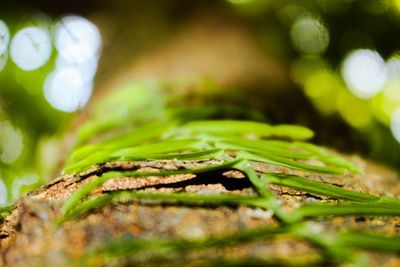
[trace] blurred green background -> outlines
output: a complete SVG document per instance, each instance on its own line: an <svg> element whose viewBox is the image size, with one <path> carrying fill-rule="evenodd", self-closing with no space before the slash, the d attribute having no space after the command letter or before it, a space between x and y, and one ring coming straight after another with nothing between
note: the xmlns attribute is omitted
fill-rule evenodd
<svg viewBox="0 0 400 267"><path fill-rule="evenodd" d="M60 158L61 143L74 115L86 106L97 83L101 82L101 78L95 75L98 68L107 70L109 45L103 45L103 29L117 21L146 17L145 22L135 28L133 36L122 36L112 42L124 42L124 38L133 38L135 44L131 49L137 53L146 49L146 43L150 43L154 35L164 38L171 32L175 22L195 8L219 9L226 10L249 28L257 41L266 52L289 63L291 84L306 96L313 108L308 111L327 121L338 121L352 130L343 132L341 128L330 128L332 138L341 140L330 143L328 138L315 141L343 149L351 146L350 152L359 151L364 156L375 159L396 168L400 167L400 0L306 0L300 1L254 0L184 1L68 1L54 3L50 1L18 1L0 4L0 206L9 204L19 196L53 178L55 168ZM104 14L108 15L105 22L100 19ZM352 143L361 144L356 146L348 145ZM103 21L103 25L95 24Z"/></svg>

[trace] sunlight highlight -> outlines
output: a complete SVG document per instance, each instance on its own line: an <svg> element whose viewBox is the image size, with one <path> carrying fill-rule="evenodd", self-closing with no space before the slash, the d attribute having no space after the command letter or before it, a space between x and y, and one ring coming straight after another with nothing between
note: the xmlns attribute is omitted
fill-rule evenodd
<svg viewBox="0 0 400 267"><path fill-rule="evenodd" d="M86 82L79 71L74 68L62 68L55 71L49 74L45 82L44 88L44 92L46 100L55 108L65 112L72 112L76 111L84 106L88 101L91 95L92 91L92 81Z"/></svg>
<svg viewBox="0 0 400 267"><path fill-rule="evenodd" d="M84 18L77 16L66 16L57 23L55 30L55 45L61 57L68 62L77 63L89 60L96 56L100 49L101 45L101 37L98 28L92 23Z"/></svg>
<svg viewBox="0 0 400 267"><path fill-rule="evenodd" d="M387 61L387 69L388 73L387 80L383 93L386 97L392 101L397 102L398 102L400 106L400 55L396 55L392 57Z"/></svg>
<svg viewBox="0 0 400 267"><path fill-rule="evenodd" d="M23 70L28 71L34 70L44 65L49 59L51 55L52 49L52 45L50 36L47 30L41 28L35 27L28 27L22 29L16 33L11 42L10 50L11 58L16 65Z"/></svg>
<svg viewBox="0 0 400 267"><path fill-rule="evenodd" d="M396 11L400 13L400 0L393 0L393 4L395 9L396 9Z"/></svg>
<svg viewBox="0 0 400 267"><path fill-rule="evenodd" d="M79 62L72 62L68 61L61 57L56 58L56 68L57 70L62 69L70 69L72 68L79 72L84 80L88 82L92 80L93 79L95 75L97 70L98 60L97 56L95 56L84 62L77 63Z"/></svg>
<svg viewBox="0 0 400 267"><path fill-rule="evenodd" d="M393 114L391 119L391 123L390 125L391 131L396 140L400 143L400 106Z"/></svg>
<svg viewBox="0 0 400 267"><path fill-rule="evenodd" d="M344 80L349 90L356 96L363 99L369 99L376 95L383 87L386 80L387 72L385 63L381 56L375 51L365 49L361 49L351 52L346 58L342 65L341 72Z"/></svg>
<svg viewBox="0 0 400 267"><path fill-rule="evenodd" d="M8 194L6 186L3 181L1 175L0 177L0 207L6 205L8 201Z"/></svg>
<svg viewBox="0 0 400 267"><path fill-rule="evenodd" d="M2 54L0 54L0 71L3 70L7 63L8 59L8 53L6 52Z"/></svg>
<svg viewBox="0 0 400 267"><path fill-rule="evenodd" d="M0 20L0 55L4 54L7 50L10 39L10 34L7 26L4 21Z"/></svg>
<svg viewBox="0 0 400 267"><path fill-rule="evenodd" d="M58 53L55 65L55 70L47 76L44 86L44 92L46 100L56 109L65 112L74 112L82 108L86 105L92 94L93 80L96 73L101 47L101 36L96 26L86 19L78 16L67 16L60 19L55 28L55 43Z"/></svg>

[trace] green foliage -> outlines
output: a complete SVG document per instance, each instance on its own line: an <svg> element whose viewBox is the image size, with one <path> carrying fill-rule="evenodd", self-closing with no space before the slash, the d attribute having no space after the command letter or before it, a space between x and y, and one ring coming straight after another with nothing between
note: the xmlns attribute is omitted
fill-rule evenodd
<svg viewBox="0 0 400 267"><path fill-rule="evenodd" d="M270 125L264 122L229 120L212 120L199 116L197 121L186 121L183 113L170 112L170 106L174 104L174 95L164 101L152 83L152 90L146 90L147 86L135 86L127 87L102 103L94 114L94 119L83 125L79 133L78 145L67 163L64 172L76 175L96 165L100 167L105 163L115 161L145 161L173 159L177 160L208 161L213 163L202 167L173 170L163 170L149 172L138 170L111 170L103 169L97 178L78 189L64 204L64 213L56 222L60 224L83 215L92 210L103 206L111 202L127 202L149 200L176 205L218 206L222 205L237 206L242 205L272 210L281 223L279 227L271 229L250 230L224 237L211 237L203 240L116 240L92 253L122 255L133 251L150 250L185 251L213 246L220 247L244 240L248 241L283 234L304 239L319 247L324 254L333 261L342 262L360 261L348 248L359 248L399 252L398 239L353 232L333 233L329 238L317 235L307 223L307 218L314 217L339 216L400 216L400 200L388 197L381 197L342 188L331 184L310 179L306 174L311 173L330 175L353 175L362 173L358 167L325 149L303 141L313 136L313 132L305 127L290 125ZM166 193L126 190L104 193L100 195L91 195L92 191L111 179L125 177L133 179L141 177L157 176L161 178L179 174L195 174L236 170L246 175L258 193L258 196L234 196L225 194L213 195L181 193ZM283 210L281 202L268 188L272 184L293 188L324 199L318 203L302 205L290 212ZM278 172L281 168L262 171L255 167L258 163L287 168L291 173ZM141 100L131 102L121 110L111 102L129 97ZM93 139L92 135L103 135L108 137L101 140ZM119 119L111 123L114 112ZM191 106L185 106L189 113L194 112ZM149 107L151 111L142 113L144 107ZM152 105L160 105L157 113Z"/></svg>

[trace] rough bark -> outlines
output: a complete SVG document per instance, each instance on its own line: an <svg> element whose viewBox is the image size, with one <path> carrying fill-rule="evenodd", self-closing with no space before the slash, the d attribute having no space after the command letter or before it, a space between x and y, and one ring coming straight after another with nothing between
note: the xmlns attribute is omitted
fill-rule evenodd
<svg viewBox="0 0 400 267"><path fill-rule="evenodd" d="M1 227L1 242L3 263L9 266L26 266L27 261L33 266L67 266L102 244L114 239L124 237L177 239L181 238L190 239L211 236L222 236L263 226L277 226L277 222L272 212L243 206L229 207L165 205L155 202L138 202L116 203L97 209L82 217L59 226L53 222L60 216L62 203L78 188L92 179L97 179L101 172L113 169L167 170L212 164L211 162L151 161L149 162L109 163L77 175L69 175L63 176L18 201L14 210ZM249 262L256 264L274 264L279 262L308 265L320 262L323 257L315 246L302 240L281 237L234 244L225 248L211 248L204 250L184 252L173 255L153 254L122 258L108 264L120 266L125 264L156 265L167 265L174 264L195 266L221 262L239 264ZM93 194L99 194L120 189L124 189L169 192L223 193L237 195L254 195L255 193L246 177L237 172L209 174L205 176L191 174L159 178L134 179L120 178L109 181ZM361 176L335 177L334 183L340 186L377 195L387 195L400 196L399 177L395 172L375 163L353 156L351 160L364 167L365 175ZM321 234L344 229L371 230L388 235L399 234L400 218L355 217L357 216L314 219L315 227L321 227ZM271 189L284 204L285 209L290 210L302 203L320 201L320 199L300 191L280 186L271 186ZM378 253L369 253L370 261L377 266L395 266L399 264L400 258L394 255ZM309 179L333 181L331 176L309 175ZM260 169L277 168L266 165L255 166ZM93 261L93 267L101 263ZM281 172L290 172L281 168Z"/></svg>

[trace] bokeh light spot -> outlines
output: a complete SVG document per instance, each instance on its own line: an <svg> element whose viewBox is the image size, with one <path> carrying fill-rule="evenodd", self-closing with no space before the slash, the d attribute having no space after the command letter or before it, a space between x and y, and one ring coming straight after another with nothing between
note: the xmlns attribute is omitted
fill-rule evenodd
<svg viewBox="0 0 400 267"><path fill-rule="evenodd" d="M400 11L400 0L393 0L393 3L395 8L399 13Z"/></svg>
<svg viewBox="0 0 400 267"><path fill-rule="evenodd" d="M391 100L399 103L400 105L400 55L396 54L396 55L390 58L387 62L387 70L388 74L386 83L383 92L386 98L391 99Z"/></svg>
<svg viewBox="0 0 400 267"><path fill-rule="evenodd" d="M291 38L294 46L300 53L311 54L319 54L323 53L327 49L329 42L329 34L328 30L324 24L318 19L310 16L306 16L304 17L300 17L296 19L291 28Z"/></svg>
<svg viewBox="0 0 400 267"><path fill-rule="evenodd" d="M49 59L51 55L52 50L52 46L50 37L49 32L41 28L35 27L28 27L22 29L16 33L11 42L10 51L12 59L17 66L22 69L27 71L34 70L44 65Z"/></svg>
<svg viewBox="0 0 400 267"><path fill-rule="evenodd" d="M7 50L10 38L10 34L7 26L4 21L0 20L0 55L5 53Z"/></svg>
<svg viewBox="0 0 400 267"><path fill-rule="evenodd" d="M292 62L291 69L291 76L294 81L299 84L304 84L308 78L316 72L319 71L325 70L330 68L330 67L326 61L322 58L318 56L306 56L298 58Z"/></svg>
<svg viewBox="0 0 400 267"><path fill-rule="evenodd" d="M335 82L337 85L337 82L334 75L331 73L327 71L317 71L306 80L305 85L305 91L308 96L312 98L318 98L332 90L334 90L335 89L331 86L335 86Z"/></svg>
<svg viewBox="0 0 400 267"><path fill-rule="evenodd" d="M0 178L0 206L5 206L7 203L8 198L8 194L6 186L3 181L1 175Z"/></svg>
<svg viewBox="0 0 400 267"><path fill-rule="evenodd" d="M83 62L73 62L67 61L63 58L61 57L57 57L56 62L56 68L57 70L64 69L74 69L80 73L85 82L93 81L92 80L96 73L97 69L98 59L97 57L93 57Z"/></svg>
<svg viewBox="0 0 400 267"><path fill-rule="evenodd" d="M400 143L400 106L393 114L391 120L391 122L390 126L392 133L396 140Z"/></svg>
<svg viewBox="0 0 400 267"><path fill-rule="evenodd" d="M92 91L92 82L85 82L80 72L73 68L62 68L50 73L46 79L44 86L44 92L46 100L55 108L62 111L67 112L72 112L76 111L84 106L88 101L91 95Z"/></svg>
<svg viewBox="0 0 400 267"><path fill-rule="evenodd" d="M3 69L6 65L8 58L8 54L7 52L3 52L3 54L0 54L0 71L3 70Z"/></svg>
<svg viewBox="0 0 400 267"><path fill-rule="evenodd" d="M384 124L386 125L390 125L390 123L391 117L393 113L400 105L400 103L393 101L396 99L392 99L387 97L382 93L380 93L374 97L371 102L372 102L372 108L374 115L374 117Z"/></svg>
<svg viewBox="0 0 400 267"><path fill-rule="evenodd" d="M14 128L12 124L8 121L0 122L0 160L4 163L8 164L12 163L19 158L23 149L23 138L22 134L18 129Z"/></svg>
<svg viewBox="0 0 400 267"><path fill-rule="evenodd" d="M364 100L358 98L350 94L346 90L340 91L338 102L337 100L338 109L343 118L352 126L358 128L364 128L370 125L372 121L372 113L368 102Z"/></svg>
<svg viewBox="0 0 400 267"><path fill-rule="evenodd" d="M101 37L98 28L92 23L86 19L78 16L66 16L57 23L55 30L55 45L61 57L65 60L73 63L86 61L96 56L100 50L101 44Z"/></svg>
<svg viewBox="0 0 400 267"><path fill-rule="evenodd" d="M304 85L304 89L306 94L313 100L313 104L317 107L319 111L326 115L333 114L336 110L336 104L339 93L344 90L342 85L336 74L330 71L326 70L320 70L309 76Z"/></svg>
<svg viewBox="0 0 400 267"><path fill-rule="evenodd" d="M385 82L387 74L385 62L377 52L365 49L361 49L352 52L347 56L342 65L341 72L344 80L349 90L356 96L363 99L368 99L374 96L382 89Z"/></svg>

